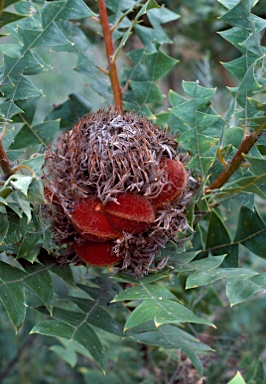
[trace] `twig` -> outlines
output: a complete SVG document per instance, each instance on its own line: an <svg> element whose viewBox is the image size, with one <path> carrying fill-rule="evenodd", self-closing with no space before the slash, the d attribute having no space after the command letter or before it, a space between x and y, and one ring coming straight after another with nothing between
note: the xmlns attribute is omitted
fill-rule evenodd
<svg viewBox="0 0 266 384"><path fill-rule="evenodd" d="M242 155L246 155L254 145L258 138L259 133L265 128L266 124L266 122L262 124L261 124L259 128L253 132L243 140L236 154L233 158L230 165L227 166L222 172L215 180L207 189L206 192L207 194L211 192L211 190L221 188L238 169L241 165L243 161L244 156Z"/></svg>
<svg viewBox="0 0 266 384"><path fill-rule="evenodd" d="M13 172L12 171L12 164L8 158L4 148L1 139L0 141L0 165L3 171L5 176L7 179L11 176Z"/></svg>
<svg viewBox="0 0 266 384"><path fill-rule="evenodd" d="M105 2L105 0L98 0L98 4L100 17L100 21L102 28L105 43L108 65L108 70L114 97L114 103L116 108L122 110L122 94L118 77L116 65L116 62L113 56L114 50L111 29L109 23Z"/></svg>

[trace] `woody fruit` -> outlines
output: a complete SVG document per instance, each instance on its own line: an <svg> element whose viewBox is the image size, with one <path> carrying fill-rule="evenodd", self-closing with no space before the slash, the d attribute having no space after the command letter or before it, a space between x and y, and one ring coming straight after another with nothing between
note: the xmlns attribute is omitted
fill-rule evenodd
<svg viewBox="0 0 266 384"><path fill-rule="evenodd" d="M160 251L169 240L176 241L180 245L191 232L184 213L192 194L189 186L185 169L186 155L177 151L178 144L174 135L160 128L144 117L132 112L110 109L84 115L71 130L63 132L58 138L55 146L49 149L46 156L47 166L46 180L48 189L54 193L47 195L51 217L53 221L54 237L58 245L68 245L67 260L73 261L73 249L83 262L90 262L97 254L107 258L107 265L117 260L117 255L123 255L123 268L131 268L137 278L147 273L150 268L157 269L156 258L160 256Z"/></svg>
<svg viewBox="0 0 266 384"><path fill-rule="evenodd" d="M80 235L89 240L99 242L103 242L118 238L120 234L112 227L107 218L101 211L101 202L93 197L88 197L78 201L74 203L72 212L70 216L72 223Z"/></svg>
<svg viewBox="0 0 266 384"><path fill-rule="evenodd" d="M166 174L167 182L158 196L150 200L155 209L161 208L165 204L181 198L185 187L187 182L187 175L184 166L181 161L175 159L175 160L164 158L160 161L159 165L160 171Z"/></svg>
<svg viewBox="0 0 266 384"><path fill-rule="evenodd" d="M113 251L113 246L114 246L113 242L97 243L84 240L86 241L76 241L74 244L74 249L77 255L86 263L90 265L97 266L109 266L114 265L121 261L124 257L120 255L119 258Z"/></svg>
<svg viewBox="0 0 266 384"><path fill-rule="evenodd" d="M155 216L153 208L149 201L144 197L140 195L136 194L129 193L125 193L117 196L116 201L110 201L103 207L103 211L106 215L109 221L116 230L121 231L135 233L139 233L143 231L155 220Z"/></svg>

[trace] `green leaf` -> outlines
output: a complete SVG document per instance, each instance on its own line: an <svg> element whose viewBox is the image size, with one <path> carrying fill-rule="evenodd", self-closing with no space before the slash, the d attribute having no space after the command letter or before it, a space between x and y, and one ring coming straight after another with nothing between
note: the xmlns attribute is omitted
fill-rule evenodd
<svg viewBox="0 0 266 384"><path fill-rule="evenodd" d="M0 105L0 115L4 116L3 117L3 120L11 119L11 117L19 113L23 112L13 101L9 100L4 102Z"/></svg>
<svg viewBox="0 0 266 384"><path fill-rule="evenodd" d="M233 194L238 193L249 192L255 194L256 194L262 198L262 199L266 199L266 195L263 190L259 188L260 186L265 184L266 180L266 174L261 174L263 175L253 176L249 176L234 180L235 181L229 182L223 187L216 191L217 192L217 196L221 197L225 195Z"/></svg>
<svg viewBox="0 0 266 384"><path fill-rule="evenodd" d="M248 278L257 275L257 273L251 270L243 268L218 268L218 269L207 271L203 274L202 271L197 271L192 274L188 278L186 282L186 289L196 288L202 286L210 284L221 279L230 277L239 278L237 277Z"/></svg>
<svg viewBox="0 0 266 384"><path fill-rule="evenodd" d="M213 324L207 320L198 317L191 311L189 309L178 303L170 300L150 299L143 302L133 311L127 320L125 326L125 330L135 327L139 325L148 321L154 320L156 327L158 327L163 324L177 324L187 322L202 324L211 325Z"/></svg>
<svg viewBox="0 0 266 384"><path fill-rule="evenodd" d="M26 100L30 98L34 98L38 97L42 95L41 91L28 79L24 76L20 75L17 75L9 79L11 79L8 83L2 86L1 91L2 95L14 101L21 100Z"/></svg>
<svg viewBox="0 0 266 384"><path fill-rule="evenodd" d="M252 211L246 207L242 206L240 212L238 222L237 229L235 237L234 242L239 242L252 252L261 257L266 259L266 226L256 210Z"/></svg>
<svg viewBox="0 0 266 384"><path fill-rule="evenodd" d="M115 302L127 300L136 300L157 299L161 300L166 299L173 300L177 300L176 296L174 295L167 289L163 286L153 285L149 285L140 283L140 285L128 289L116 295L112 302Z"/></svg>
<svg viewBox="0 0 266 384"><path fill-rule="evenodd" d="M182 81L182 86L185 92L193 99L195 99L195 104L196 108L198 108L206 104L210 103L216 91L216 88L208 88L201 86L196 82L186 81Z"/></svg>
<svg viewBox="0 0 266 384"><path fill-rule="evenodd" d="M71 368L73 368L76 366L78 358L77 355L76 351L70 348L67 349L59 345L54 345L49 348L49 349L58 355L59 358L63 359L66 363L70 365ZM70 346L71 347L73 343L71 343Z"/></svg>
<svg viewBox="0 0 266 384"><path fill-rule="evenodd" d="M238 371L237 373L232 380L229 381L228 384L246 384L246 382L243 378L240 372Z"/></svg>
<svg viewBox="0 0 266 384"><path fill-rule="evenodd" d="M58 265L55 260L56 259L49 254L45 249L41 249L38 258L43 265L51 272L58 276L59 277L66 283L70 286L74 288L76 288L76 284L74 278L70 265L66 264L62 265Z"/></svg>
<svg viewBox="0 0 266 384"><path fill-rule="evenodd" d="M134 94L139 105L141 106L145 104L154 103L163 99L164 96L157 86L157 85L152 82L141 81L131 81L130 84L132 88Z"/></svg>
<svg viewBox="0 0 266 384"><path fill-rule="evenodd" d="M174 68L178 61L172 58L164 53L160 51L157 52L157 53L149 55L146 56L146 61L148 78L152 81L158 80L159 79L167 74L170 70Z"/></svg>
<svg viewBox="0 0 266 384"><path fill-rule="evenodd" d="M1 28L7 24L14 22L21 19L25 17L24 15L21 15L9 12L4 12L1 14L0 23L0 28Z"/></svg>
<svg viewBox="0 0 266 384"><path fill-rule="evenodd" d="M258 59L260 60L256 60L252 65L251 64L245 73L240 84L239 85L238 89L238 93L244 93L249 92L256 93L254 92L259 91L262 89L262 85L258 82L256 74L255 67L258 63L262 62L262 59Z"/></svg>
<svg viewBox="0 0 266 384"><path fill-rule="evenodd" d="M247 39L248 35L248 32L241 28L235 27L234 28L228 29L222 32L218 32L222 37L230 43L236 48L240 51L245 55L246 53L246 49L242 46L243 42Z"/></svg>
<svg viewBox="0 0 266 384"><path fill-rule="evenodd" d="M76 304L80 309L86 313L86 321L91 324L110 333L117 335L122 335L123 331L123 327L109 315L109 313L103 309L95 302L91 300L85 299L80 298L70 297L70 300Z"/></svg>
<svg viewBox="0 0 266 384"><path fill-rule="evenodd" d="M34 126L30 126L27 124L24 125L15 137L14 142L10 147L10 149L17 149L24 148L30 145L39 144L46 146L53 141L59 129L59 123L58 119L53 121L47 121Z"/></svg>
<svg viewBox="0 0 266 384"><path fill-rule="evenodd" d="M233 306L242 302L246 300L250 297L259 292L264 292L266 288L266 273L262 273L250 278L245 278L244 276L240 276L237 278L232 277L228 279L226 290L226 294L230 302L230 305Z"/></svg>
<svg viewBox="0 0 266 384"><path fill-rule="evenodd" d="M20 263L26 272L27 272L28 276L25 280L25 282L36 294L47 309L52 316L53 303L53 299L54 293L52 280L50 274L46 268L40 264L36 263L33 264L24 259L20 259Z"/></svg>
<svg viewBox="0 0 266 384"><path fill-rule="evenodd" d="M28 160L23 161L23 163L22 164L27 166L31 168L34 173L39 174L42 169L45 159L45 155L39 154L41 155L37 155L32 158Z"/></svg>
<svg viewBox="0 0 266 384"><path fill-rule="evenodd" d="M206 247L212 254L214 256L225 254L228 254L225 260L224 267L237 267L238 263L238 244L233 244L231 240L228 232L223 222L220 218L215 211L213 211L210 218L207 236Z"/></svg>
<svg viewBox="0 0 266 384"><path fill-rule="evenodd" d="M233 26L237 27L242 28L248 31L251 31L251 24L248 18L249 14L250 14L251 8L249 1L250 0L244 0L240 1L232 8L222 16L221 15L220 19Z"/></svg>
<svg viewBox="0 0 266 384"><path fill-rule="evenodd" d="M70 341L75 340L89 351L101 369L104 371L106 370L106 362L104 358L104 349L98 337L91 327L85 322L81 322L75 326L65 321L53 320L44 321L35 325L31 331L31 333L36 333L49 336L60 337L64 338Z"/></svg>
<svg viewBox="0 0 266 384"><path fill-rule="evenodd" d="M188 167L199 173L204 179L213 161L216 150L215 146L218 140L216 133L212 128L209 132L208 128L213 127L219 120L220 116L213 113L206 113L206 110L213 112L208 108L216 89L202 87L196 82L191 82L183 81L182 85L184 90L192 99L185 99L184 102L182 96L172 93L171 96L171 103L173 106L171 110L172 115L182 123L182 133L178 138L178 142L187 150L192 154ZM201 133L206 130L210 135Z"/></svg>
<svg viewBox="0 0 266 384"><path fill-rule="evenodd" d="M24 218L27 218L27 224L29 224L31 220L32 214L30 202L27 200L28 196L25 196L22 192L18 190L19 191L15 191L12 193L7 197L6 201L9 207L21 218L23 218L23 214L25 214Z"/></svg>
<svg viewBox="0 0 266 384"><path fill-rule="evenodd" d="M174 271L182 272L193 271L197 270L202 271L208 271L212 270L216 268L222 264L226 256L227 255L222 255L218 256L205 258L198 260L193 261L185 265L175 267Z"/></svg>
<svg viewBox="0 0 266 384"><path fill-rule="evenodd" d="M20 191L25 195L27 195L28 189L33 179L32 176L26 176L18 174L14 174L16 175L11 175L7 181L5 182L4 187L10 185L15 189Z"/></svg>
<svg viewBox="0 0 266 384"><path fill-rule="evenodd" d="M1 203L4 204L5 204L5 200L0 196L0 244L2 243L6 236L8 232L9 227L8 216L5 209L1 207Z"/></svg>
<svg viewBox="0 0 266 384"><path fill-rule="evenodd" d="M81 0L68 0L64 2L59 2L57 3L59 4L54 7L49 9L49 16L46 15L46 17L52 16L53 18L53 12L57 10L58 8L59 12L56 15L56 20L77 20L93 16L95 15L87 5Z"/></svg>
<svg viewBox="0 0 266 384"><path fill-rule="evenodd" d="M175 326L169 325L162 325L160 328L154 331L150 331L132 335L135 341L145 344L154 346L167 348L180 350L188 356L192 363L198 371L201 376L203 372L202 365L196 353L206 352L212 350L208 346L202 343L197 339L188 333L182 330Z"/></svg>
<svg viewBox="0 0 266 384"><path fill-rule="evenodd" d="M251 171L255 175L265 175L266 167L266 160L263 158L259 158L247 155L245 155L245 159L249 162Z"/></svg>
<svg viewBox="0 0 266 384"><path fill-rule="evenodd" d="M162 279L166 277L167 275L162 274L164 273L156 274L149 274L148 276L144 276L141 280L137 279L135 276L130 273L122 272L120 272L120 273L113 276L112 275L112 279L116 280L120 282L125 282L135 284L143 284L147 283L148 284Z"/></svg>
<svg viewBox="0 0 266 384"><path fill-rule="evenodd" d="M84 115L91 111L92 106L90 102L81 94L70 94L67 101L62 104L56 105L52 111L50 111L45 120L55 120L60 119L60 128L70 128Z"/></svg>
<svg viewBox="0 0 266 384"><path fill-rule="evenodd" d="M26 299L23 287L21 281L26 277L26 273L1 261L0 262L0 299L5 307L8 314L17 331L21 327L24 321L26 314Z"/></svg>

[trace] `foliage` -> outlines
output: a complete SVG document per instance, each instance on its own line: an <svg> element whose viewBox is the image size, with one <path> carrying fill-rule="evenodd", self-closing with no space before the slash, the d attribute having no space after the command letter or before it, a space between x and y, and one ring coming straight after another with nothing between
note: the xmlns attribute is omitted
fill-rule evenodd
<svg viewBox="0 0 266 384"><path fill-rule="evenodd" d="M2 57L0 117L1 121L0 154L2 173L0 195L0 299L19 336L26 331L36 337L51 336L59 343L50 347L72 367L82 358L77 381L102 383L106 381L94 362L107 374L108 382L141 382L142 361L148 360L144 382L153 382L154 366L158 366L160 382L173 382L180 371L174 369L176 363L182 364L186 355L202 377L204 373L202 363L205 357L213 354L212 348L201 340L201 335L221 325L215 313L224 308L226 300L220 279L224 279L226 296L231 306L263 299L266 287L266 274L263 269L254 268L251 260L266 259L266 233L264 203L266 196L266 156L265 48L262 43L266 20L252 12L256 2L251 0L220 0L221 5L212 2L202 11L202 2L193 1L194 19L208 20L208 26L214 35L213 11L219 15L219 42L232 52L233 60L217 64L216 70L230 78L229 91L221 108L220 96L226 91L217 80L218 88L200 81L182 81L182 87L167 90L167 99L163 92L165 78L170 80L171 72L182 66L170 45L175 38L174 25L191 39L192 26L186 14L187 3L179 7L169 0L164 7L152 0L106 1L112 35L115 46L109 65L116 64L125 109L134 110L179 134L177 141L182 151L190 154L188 168L200 187L186 213L195 235L182 251L171 242L162 252L170 260L160 273L151 273L138 281L127 271L79 267L57 264L53 256L58 250L52 239L46 210L42 179L45 151L59 132L70 128L84 113L117 103L114 78L110 69L108 78L102 51L104 41L98 16L98 5L92 1L87 4L81 0L43 1L23 1L9 0L1 2ZM244 377L235 371L226 380L233 384L242 383L263 382L264 378L261 359L252 372L244 361ZM73 63L73 70L56 68L56 58ZM39 84L46 88L50 96L46 101ZM62 86L62 80L66 82L63 96L57 88ZM163 376L168 363L169 375ZM119 359L120 373L116 368ZM209 63L204 56L202 63Z"/></svg>

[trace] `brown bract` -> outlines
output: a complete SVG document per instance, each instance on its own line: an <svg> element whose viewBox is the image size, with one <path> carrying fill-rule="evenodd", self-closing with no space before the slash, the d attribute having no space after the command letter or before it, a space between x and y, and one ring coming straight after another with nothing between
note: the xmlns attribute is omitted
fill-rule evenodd
<svg viewBox="0 0 266 384"><path fill-rule="evenodd" d="M140 277L147 272L154 259L169 240L182 243L179 234L190 229L183 211L188 204L191 194L187 174L184 167L184 157L178 152L176 139L173 135L153 124L147 119L130 112L123 113L111 109L85 115L71 130L60 135L54 147L49 150L46 157L48 170L46 175L47 187L52 193L53 198L50 211L54 226L55 237L58 243L69 243L69 249L82 238L99 243L112 240L113 252L119 260L123 257L123 268L132 268L136 276ZM93 245L95 253L97 247Z"/></svg>

